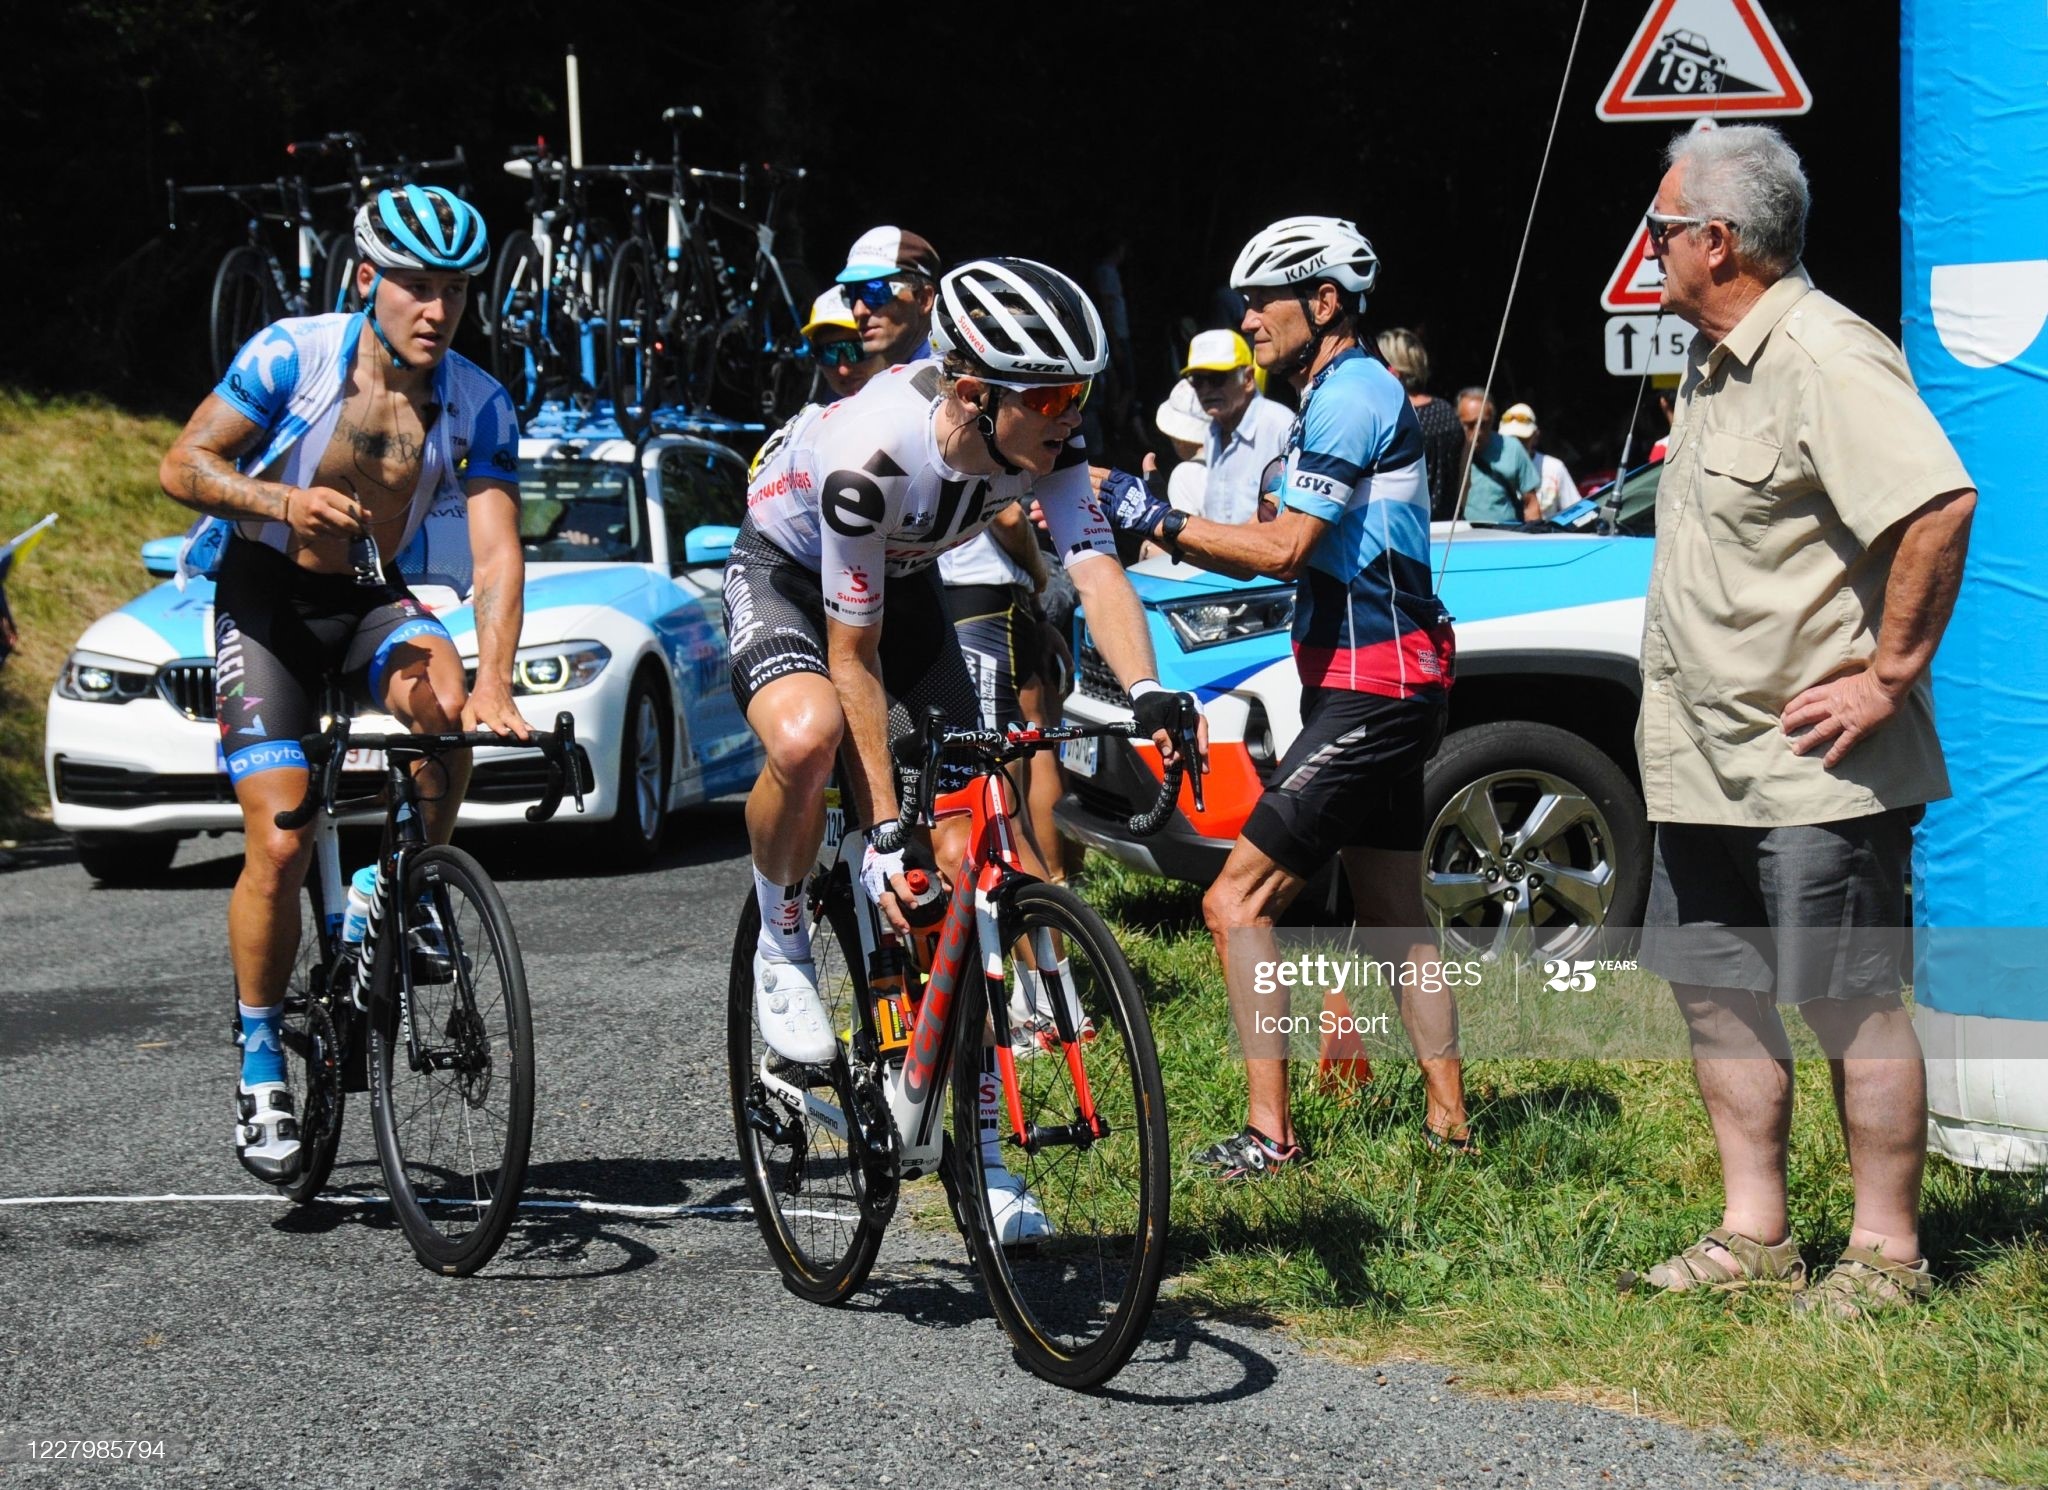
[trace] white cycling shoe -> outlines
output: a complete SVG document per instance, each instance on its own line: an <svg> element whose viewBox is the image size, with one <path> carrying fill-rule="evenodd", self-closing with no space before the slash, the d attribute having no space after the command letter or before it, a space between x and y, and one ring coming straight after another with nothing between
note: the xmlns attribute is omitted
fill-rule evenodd
<svg viewBox="0 0 2048 1490"><path fill-rule="evenodd" d="M237 1098L236 1154L243 1167L263 1182L279 1186L293 1182L301 1171L302 1153L292 1095L284 1083L260 1083L252 1087L238 1083Z"/></svg>
<svg viewBox="0 0 2048 1490"><path fill-rule="evenodd" d="M1035 1243L1053 1235L1054 1227L1022 1179L1005 1169L983 1170L993 1234L997 1245L1011 1247Z"/></svg>
<svg viewBox="0 0 2048 1490"><path fill-rule="evenodd" d="M789 1061L812 1065L829 1065L839 1048L816 987L815 964L811 961L792 962L770 961L757 949L753 961L755 1015L761 1036L777 1054Z"/></svg>

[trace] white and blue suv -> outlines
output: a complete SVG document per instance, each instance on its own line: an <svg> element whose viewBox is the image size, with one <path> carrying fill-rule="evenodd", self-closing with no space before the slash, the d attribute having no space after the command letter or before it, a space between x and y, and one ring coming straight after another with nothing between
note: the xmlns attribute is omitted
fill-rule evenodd
<svg viewBox="0 0 2048 1490"><path fill-rule="evenodd" d="M559 814L554 823L598 825L610 863L642 864L654 857L668 812L750 786L761 764L759 748L731 694L719 585L726 553L745 508L746 463L730 446L759 440L757 428L668 419L636 445L608 418L548 405L529 425L521 442L520 523L526 564L525 615L515 663L514 692L529 722L547 728L561 709L574 714L588 811ZM185 836L240 828L240 815L222 764L214 707L212 582L196 578L182 591L164 582L86 628L50 696L44 758L55 824L73 836L86 869L101 880L134 882L164 871ZM534 753L481 749L459 822L466 826L519 823L544 786L545 766ZM473 613L453 592L423 585L415 591L441 618L473 668L476 644ZM178 539L145 545L144 566L155 576L173 572ZM398 728L382 715L364 714L358 727L374 733ZM350 762L368 790L377 762Z"/></svg>
<svg viewBox="0 0 2048 1490"><path fill-rule="evenodd" d="M1638 656L1652 558L1656 466L1535 531L1439 523L1433 529L1433 567L1456 628L1456 669L1446 739L1426 770L1423 891L1428 912L1465 948L1502 951L1520 935L1536 956L1561 956L1590 946L1607 927L1639 926L1648 886L1650 842L1632 745L1640 688ZM1300 687L1289 645L1295 589L1269 580L1239 581L1154 559L1130 571L1149 618L1163 684L1200 695L1210 722L1211 768L1199 814L1184 786L1180 812L1156 838L1135 840L1123 822L1155 793L1161 773L1156 750L1114 739L1075 742L1062 753L1070 787L1057 816L1068 833L1130 865L1205 886L1214 879L1268 778L1300 729ZM1130 718L1127 700L1084 630L1076 648L1076 684L1065 713L1087 724ZM1341 888L1334 877L1310 890L1300 914L1340 919Z"/></svg>

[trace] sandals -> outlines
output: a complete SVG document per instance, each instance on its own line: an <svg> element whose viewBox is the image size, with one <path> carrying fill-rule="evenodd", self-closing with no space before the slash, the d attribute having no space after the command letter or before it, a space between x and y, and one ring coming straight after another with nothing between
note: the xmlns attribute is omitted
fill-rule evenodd
<svg viewBox="0 0 2048 1490"><path fill-rule="evenodd" d="M1641 1273L1623 1269L1617 1282L1622 1293L1681 1293L1703 1288L1720 1292L1759 1288L1799 1291L1807 1286L1807 1272L1796 1239L1789 1236L1779 1244L1768 1245L1723 1227L1713 1228L1692 1246ZM1709 1247L1719 1247L1735 1260L1740 1271L1732 1270L1709 1252Z"/></svg>
<svg viewBox="0 0 2048 1490"><path fill-rule="evenodd" d="M1880 1248L1848 1247L1833 1268L1813 1288L1792 1302L1796 1312L1825 1315L1837 1319L1856 1319L1930 1302L1935 1286L1925 1257L1910 1265L1885 1259Z"/></svg>
<svg viewBox="0 0 2048 1490"><path fill-rule="evenodd" d="M1458 1137L1435 1130L1425 1121L1421 1129L1424 1144L1431 1152L1457 1156L1477 1157L1483 1154L1483 1150L1476 1137L1471 1134L1468 1125L1466 1136Z"/></svg>

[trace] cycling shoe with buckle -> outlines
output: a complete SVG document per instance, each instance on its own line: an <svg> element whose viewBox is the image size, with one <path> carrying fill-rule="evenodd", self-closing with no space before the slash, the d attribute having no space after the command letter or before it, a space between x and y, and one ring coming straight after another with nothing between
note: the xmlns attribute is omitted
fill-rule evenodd
<svg viewBox="0 0 2048 1490"><path fill-rule="evenodd" d="M422 902L416 909L414 919L406 934L406 944L409 950L413 984L418 985L443 984L454 980L454 960L449 948L449 939L432 902ZM465 973L473 972L473 962L465 951L463 955L463 969Z"/></svg>
<svg viewBox="0 0 2048 1490"><path fill-rule="evenodd" d="M770 961L757 949L753 958L755 1015L760 1033L775 1054L798 1064L828 1065L839 1047L816 987L815 963Z"/></svg>
<svg viewBox="0 0 2048 1490"><path fill-rule="evenodd" d="M301 1171L302 1154L292 1094L283 1083L260 1083L252 1087L237 1083L238 1119L235 1142L238 1161L256 1178L272 1185L290 1184Z"/></svg>

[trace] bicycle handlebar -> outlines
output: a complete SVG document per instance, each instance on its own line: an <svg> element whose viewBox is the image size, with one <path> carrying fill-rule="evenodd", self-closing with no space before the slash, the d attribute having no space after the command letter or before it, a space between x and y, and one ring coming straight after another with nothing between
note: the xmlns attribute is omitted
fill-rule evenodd
<svg viewBox="0 0 2048 1490"><path fill-rule="evenodd" d="M432 758L446 751L483 745L540 751L548 763L548 779L539 802L525 811L527 822L544 823L556 813L566 790L572 792L578 814L584 811L584 795L577 758L573 714L560 711L552 733L538 732L527 742L486 730L353 736L348 718L338 715L327 730L301 740L310 767L306 793L295 808L275 814L274 822L280 830L294 831L305 826L319 809L333 811L341 780L341 766L350 748L377 749L399 757Z"/></svg>
<svg viewBox="0 0 2048 1490"><path fill-rule="evenodd" d="M1135 722L1106 725L1014 726L1006 731L949 728L937 708L930 708L922 729L923 761L914 821L929 823L941 761L948 755L970 755L990 769L1069 740L1092 738L1132 738L1139 733ZM1176 760L1165 768L1159 791L1148 808L1126 820L1135 837L1148 837L1160 830L1170 818L1189 764L1193 760L1200 716L1191 701L1183 700L1179 717L1170 732ZM1195 811L1203 810L1203 788L1198 770L1191 780Z"/></svg>
<svg viewBox="0 0 2048 1490"><path fill-rule="evenodd" d="M688 106L674 106L664 110L661 117L663 122L673 124L686 119L700 121L704 119L704 112L701 106L690 105Z"/></svg>

